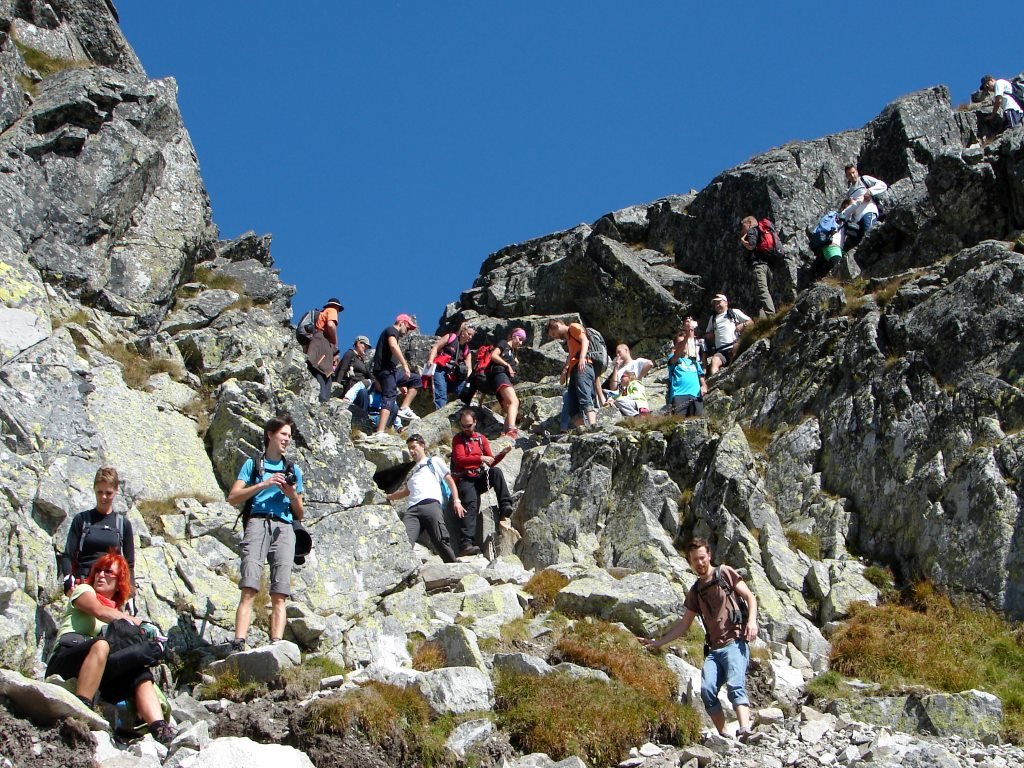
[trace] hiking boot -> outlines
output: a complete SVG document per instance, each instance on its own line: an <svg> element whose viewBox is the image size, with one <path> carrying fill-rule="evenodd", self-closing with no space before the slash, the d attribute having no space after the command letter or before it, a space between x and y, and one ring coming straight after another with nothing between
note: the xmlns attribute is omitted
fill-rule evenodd
<svg viewBox="0 0 1024 768"><path fill-rule="evenodd" d="M150 733L156 741L165 746L169 746L179 733L175 728L165 721L160 721L160 723L150 726Z"/></svg>
<svg viewBox="0 0 1024 768"><path fill-rule="evenodd" d="M409 407L405 407L398 410L396 415L402 419L411 420L417 418L417 416L413 410Z"/></svg>
<svg viewBox="0 0 1024 768"><path fill-rule="evenodd" d="M475 545L471 545L464 548L458 553L458 557L465 557L478 555L481 553L481 549Z"/></svg>
<svg viewBox="0 0 1024 768"><path fill-rule="evenodd" d="M233 653L241 652L246 650L246 638L235 638L230 641L230 652Z"/></svg>

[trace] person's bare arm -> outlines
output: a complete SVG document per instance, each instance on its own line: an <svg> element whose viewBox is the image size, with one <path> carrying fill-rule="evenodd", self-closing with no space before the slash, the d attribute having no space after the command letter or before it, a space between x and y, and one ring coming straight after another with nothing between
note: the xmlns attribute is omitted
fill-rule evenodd
<svg viewBox="0 0 1024 768"><path fill-rule="evenodd" d="M388 339L389 347L392 353L393 357L399 361L401 366L408 376L410 373L409 365L402 352L396 336L389 336Z"/></svg>
<svg viewBox="0 0 1024 768"><path fill-rule="evenodd" d="M105 623L109 623L119 619L125 619L137 625L141 623L141 618L131 616L116 608L106 606L100 602L95 592L87 591L74 600L74 606L83 612Z"/></svg>
<svg viewBox="0 0 1024 768"><path fill-rule="evenodd" d="M697 615L693 610L686 609L682 617L672 624L666 632L661 637L656 640L652 640L647 638L639 638L641 644L648 648L653 649L659 648L685 635L689 629Z"/></svg>
<svg viewBox="0 0 1024 768"><path fill-rule="evenodd" d="M442 349L447 342L447 335L440 337L436 343L431 348L428 354L427 363L428 365L434 362L436 358L441 352Z"/></svg>

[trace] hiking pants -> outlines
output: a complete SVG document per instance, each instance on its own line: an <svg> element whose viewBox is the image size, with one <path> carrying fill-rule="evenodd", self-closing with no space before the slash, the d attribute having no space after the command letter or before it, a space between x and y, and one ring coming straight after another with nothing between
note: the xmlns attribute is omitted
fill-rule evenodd
<svg viewBox="0 0 1024 768"><path fill-rule="evenodd" d="M332 375L325 374L319 370L313 369L312 372L319 384L319 402L326 402L330 397L333 381L334 380Z"/></svg>
<svg viewBox="0 0 1024 768"><path fill-rule="evenodd" d="M568 402L570 416L585 416L586 412L595 411L595 374L593 366L588 362L581 373L574 364L570 373L568 384Z"/></svg>
<svg viewBox="0 0 1024 768"><path fill-rule="evenodd" d="M410 544L415 544L421 532L426 531L436 553L447 563L456 562L456 556L450 545L449 533L444 522L442 507L437 500L427 499L407 509L402 517Z"/></svg>
<svg viewBox="0 0 1024 768"><path fill-rule="evenodd" d="M440 410L447 404L449 384L445 371L438 370L434 373L432 382L433 386L433 399L436 409ZM453 394L458 397L461 394L468 384L466 380L453 384Z"/></svg>
<svg viewBox="0 0 1024 768"><path fill-rule="evenodd" d="M242 558L240 588L259 590L264 562L270 561L270 578L269 593L290 596L290 577L294 559L295 545L295 534L291 523L276 518L252 515L246 524L240 549Z"/></svg>
<svg viewBox="0 0 1024 768"><path fill-rule="evenodd" d="M703 400L698 397L690 395L679 395L671 398L670 409L672 414L676 415L691 416L695 416L699 417L704 415L704 409Z"/></svg>
<svg viewBox="0 0 1024 768"><path fill-rule="evenodd" d="M776 314L776 309L769 289L768 282L769 264L759 261L753 264L754 286L754 291L760 316L769 316Z"/></svg>
<svg viewBox="0 0 1024 768"><path fill-rule="evenodd" d="M412 387L418 389L422 387L421 377L411 373L407 378L403 369L389 369L380 371L374 374L381 391L381 409L387 409L392 417L396 414L396 400L399 386Z"/></svg>
<svg viewBox="0 0 1024 768"><path fill-rule="evenodd" d="M705 658L702 671L701 698L705 708L710 716L721 711L721 705L718 699L718 692L724 683L727 688L727 695L734 708L740 705L750 705L744 681L749 660L749 650L747 641L741 639L731 642L722 648L710 651Z"/></svg>
<svg viewBox="0 0 1024 768"><path fill-rule="evenodd" d="M489 487L494 489L499 504L499 516L507 516L511 514L511 497L502 471L496 467L492 467L474 477L467 476L456 479L461 502L465 510L465 515L459 522L459 547L461 551L475 543L479 513L479 498Z"/></svg>

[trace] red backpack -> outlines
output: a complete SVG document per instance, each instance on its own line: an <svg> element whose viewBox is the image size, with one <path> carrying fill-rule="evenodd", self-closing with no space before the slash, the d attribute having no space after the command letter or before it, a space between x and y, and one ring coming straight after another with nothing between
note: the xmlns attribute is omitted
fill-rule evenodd
<svg viewBox="0 0 1024 768"><path fill-rule="evenodd" d="M484 344L477 349L475 358L473 372L482 376L492 361L491 354L495 347L489 344Z"/></svg>
<svg viewBox="0 0 1024 768"><path fill-rule="evenodd" d="M767 217L758 221L758 240L753 251L769 262L782 263L785 255L781 239L772 222Z"/></svg>

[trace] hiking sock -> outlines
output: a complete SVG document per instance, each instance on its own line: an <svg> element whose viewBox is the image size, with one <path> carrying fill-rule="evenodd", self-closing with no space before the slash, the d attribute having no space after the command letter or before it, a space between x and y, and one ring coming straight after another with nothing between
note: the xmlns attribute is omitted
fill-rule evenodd
<svg viewBox="0 0 1024 768"><path fill-rule="evenodd" d="M94 698L89 698L76 694L75 693L76 698L80 701L87 707L91 710L95 710Z"/></svg>

